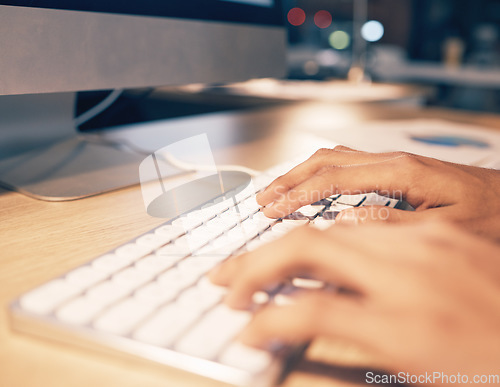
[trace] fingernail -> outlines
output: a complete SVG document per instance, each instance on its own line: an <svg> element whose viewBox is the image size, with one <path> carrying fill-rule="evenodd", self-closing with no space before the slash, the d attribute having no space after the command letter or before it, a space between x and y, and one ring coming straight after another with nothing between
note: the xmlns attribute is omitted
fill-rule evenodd
<svg viewBox="0 0 500 387"><path fill-rule="evenodd" d="M217 266L211 270L210 271L208 274L208 276L209 280L213 283L216 283L217 277L220 275L221 271L221 266Z"/></svg>
<svg viewBox="0 0 500 387"><path fill-rule="evenodd" d="M224 303L230 307L234 309L242 310L246 310L250 307L249 303L244 301L245 300L235 298L232 294L233 293L229 293L225 296L224 301Z"/></svg>

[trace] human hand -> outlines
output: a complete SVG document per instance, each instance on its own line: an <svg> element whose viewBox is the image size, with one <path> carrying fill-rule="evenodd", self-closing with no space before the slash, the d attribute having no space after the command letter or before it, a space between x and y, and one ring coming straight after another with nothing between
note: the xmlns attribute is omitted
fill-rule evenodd
<svg viewBox="0 0 500 387"><path fill-rule="evenodd" d="M500 354L500 247L448 224L426 222L412 225L369 225L353 230L351 226L338 226L322 231L307 227L295 230L283 238L227 262L210 274L212 281L230 288L226 301L231 307L244 308L250 304L254 292L297 276L307 276L350 290L346 292L309 291L297 296L292 304L284 306L270 304L259 310L240 338L247 344L264 347L275 340L286 343L304 342L318 336L341 338L371 349L376 352L387 370L411 372L439 371L450 374L459 372L468 375L497 373Z"/></svg>
<svg viewBox="0 0 500 387"><path fill-rule="evenodd" d="M405 200L414 207L416 211L404 211L385 207L382 212L378 206L349 209L342 211L337 218L337 222L361 223L384 220L390 222L432 219L443 219L459 223L472 231L496 239L500 239L500 171L455 164L402 152L377 154L357 151L341 146L332 149L321 149L306 161L277 179L257 196L258 203L266 208L262 210L267 216L275 218L282 217L301 207L337 193L344 194L356 194L368 192L377 192L383 195Z"/></svg>

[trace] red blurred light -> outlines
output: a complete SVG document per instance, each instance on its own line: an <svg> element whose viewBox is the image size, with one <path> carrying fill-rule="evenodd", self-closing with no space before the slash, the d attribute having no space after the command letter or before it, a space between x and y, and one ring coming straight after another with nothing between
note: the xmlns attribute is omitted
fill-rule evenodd
<svg viewBox="0 0 500 387"><path fill-rule="evenodd" d="M291 9L288 13L287 18L290 24L294 26L298 26L302 25L305 21L306 17L306 15L303 9L296 7Z"/></svg>
<svg viewBox="0 0 500 387"><path fill-rule="evenodd" d="M332 21L332 17L331 13L325 10L320 10L315 14L314 19L314 23L315 23L317 27L322 28L322 29L327 28L331 25Z"/></svg>

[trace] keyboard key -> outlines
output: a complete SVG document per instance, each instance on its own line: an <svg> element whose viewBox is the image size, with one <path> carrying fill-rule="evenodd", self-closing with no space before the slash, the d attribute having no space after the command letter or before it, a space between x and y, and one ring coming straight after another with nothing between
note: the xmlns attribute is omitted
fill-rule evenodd
<svg viewBox="0 0 500 387"><path fill-rule="evenodd" d="M172 221L172 225L175 227L181 228L187 231L191 230L201 225L202 224L202 220L195 218L190 218L186 216L182 216Z"/></svg>
<svg viewBox="0 0 500 387"><path fill-rule="evenodd" d="M205 209L200 209L202 210L198 210L190 212L186 215L188 219L196 219L200 221L201 222L205 222L214 217L214 214L209 211Z"/></svg>
<svg viewBox="0 0 500 387"><path fill-rule="evenodd" d="M212 243L196 253L196 255L213 255L228 256L235 251L244 245L246 241L245 239L233 238L227 234L216 239Z"/></svg>
<svg viewBox="0 0 500 387"><path fill-rule="evenodd" d="M312 226L318 229L323 230L328 228L334 225L335 224L335 220L322 218L318 218L313 221Z"/></svg>
<svg viewBox="0 0 500 387"><path fill-rule="evenodd" d="M137 245L147 247L152 249L156 249L168 243L173 239L169 236L167 235L163 235L160 233L149 233L142 236L136 240Z"/></svg>
<svg viewBox="0 0 500 387"><path fill-rule="evenodd" d="M91 265L94 269L108 273L115 272L129 265L132 261L131 259L120 257L115 254L108 254L98 258L91 263Z"/></svg>
<svg viewBox="0 0 500 387"><path fill-rule="evenodd" d="M321 281L313 279L303 278L298 278L298 277L292 279L292 285L298 288L309 289L321 289L325 287L325 283Z"/></svg>
<svg viewBox="0 0 500 387"><path fill-rule="evenodd" d="M256 238L247 243L245 247L247 251L251 252L268 243L268 242L259 238Z"/></svg>
<svg viewBox="0 0 500 387"><path fill-rule="evenodd" d="M179 243L171 243L163 247L156 251L156 255L161 256L174 257L183 258L187 256L191 253L191 250L188 244L184 241L184 244L182 241Z"/></svg>
<svg viewBox="0 0 500 387"><path fill-rule="evenodd" d="M270 300L270 298L269 294L263 291L258 291L254 293L252 297L252 302L257 305L263 305L267 304Z"/></svg>
<svg viewBox="0 0 500 387"><path fill-rule="evenodd" d="M205 276L200 279L196 285L201 291L209 293L213 293L218 294L222 296L226 294L227 292L227 288L222 286L219 286L214 284L209 280L207 276Z"/></svg>
<svg viewBox="0 0 500 387"><path fill-rule="evenodd" d="M265 188L271 184L274 180L274 178L268 175L263 174L263 175L258 176L252 178L253 188L254 186L255 191L260 191L260 190Z"/></svg>
<svg viewBox="0 0 500 387"><path fill-rule="evenodd" d="M240 207L238 204L237 210L242 220L249 217L258 212L259 212L260 208L246 207Z"/></svg>
<svg viewBox="0 0 500 387"><path fill-rule="evenodd" d="M157 306L162 304L174 300L178 296L179 292L177 289L171 288L167 288L163 287L156 282L152 282L139 289L134 293L134 298L141 302L151 304Z"/></svg>
<svg viewBox="0 0 500 387"><path fill-rule="evenodd" d="M121 287L128 289L133 289L138 287L151 280L154 275L153 273L146 271L137 269L136 267L130 267L114 275L111 279L111 281Z"/></svg>
<svg viewBox="0 0 500 387"><path fill-rule="evenodd" d="M258 237L259 239L260 240L266 242L270 242L280 238L283 236L282 233L278 232L276 232L272 229L267 231Z"/></svg>
<svg viewBox="0 0 500 387"><path fill-rule="evenodd" d="M337 201L337 203L341 204L350 205L356 207L361 205L366 199L366 194L361 194L357 195L342 195Z"/></svg>
<svg viewBox="0 0 500 387"><path fill-rule="evenodd" d="M310 205L314 206L318 206L319 207L324 206L328 206L332 203L332 199L330 198L324 198Z"/></svg>
<svg viewBox="0 0 500 387"><path fill-rule="evenodd" d="M235 342L230 344L226 350L222 354L219 359L222 364L241 369L257 374L262 372L272 364L273 358L269 352L255 348L250 347L238 342Z"/></svg>
<svg viewBox="0 0 500 387"><path fill-rule="evenodd" d="M45 284L21 297L20 302L21 307L30 312L41 314L46 314L52 311L56 306L80 293L80 288L70 284L62 279L58 279Z"/></svg>
<svg viewBox="0 0 500 387"><path fill-rule="evenodd" d="M178 264L177 269L182 272L187 271L193 274L193 275L197 274L201 275L209 271L219 263L221 260L213 257L205 256L198 256L194 257L190 257L182 261Z"/></svg>
<svg viewBox="0 0 500 387"><path fill-rule="evenodd" d="M235 224L240 223L243 219L247 218L241 215L236 209L237 208L232 208L217 216L217 218L221 220L223 220L229 223L230 224Z"/></svg>
<svg viewBox="0 0 500 387"><path fill-rule="evenodd" d="M240 224L238 227L240 227L243 231L246 234L247 238L255 236L270 227L269 226L266 222L257 221L259 220L248 219Z"/></svg>
<svg viewBox="0 0 500 387"><path fill-rule="evenodd" d="M97 302L92 298L84 297L80 297L64 306L56 312L56 317L60 320L67 323L73 324L84 325L90 322L105 306L105 304L101 302Z"/></svg>
<svg viewBox="0 0 500 387"><path fill-rule="evenodd" d="M254 221L259 222L265 225L271 225L277 222L277 220L272 218L267 217L263 212L259 211L252 216L251 220Z"/></svg>
<svg viewBox="0 0 500 387"><path fill-rule="evenodd" d="M325 220L330 221L334 221L339 213L341 212L339 211L335 211L327 210L329 211L325 211L322 215L322 218Z"/></svg>
<svg viewBox="0 0 500 387"><path fill-rule="evenodd" d="M174 268L169 270L163 274L159 276L157 281L161 287L178 289L179 291L187 287L192 285L197 282L200 276L200 273L194 271L184 270L179 270L178 268Z"/></svg>
<svg viewBox="0 0 500 387"><path fill-rule="evenodd" d="M191 253L197 250L201 247L207 244L220 234L209 230L204 227L199 228L192 231L188 234L184 236L189 246ZM180 242L175 242L178 243Z"/></svg>
<svg viewBox="0 0 500 387"><path fill-rule="evenodd" d="M176 302L177 305L181 308L186 308L198 310L201 313L211 308L222 300L222 294L211 292L205 292L197 287L193 287L188 289L181 294Z"/></svg>
<svg viewBox="0 0 500 387"><path fill-rule="evenodd" d="M159 311L143 324L133 333L133 337L140 341L162 347L166 347L171 346L173 342L199 318L199 310L181 308L174 303L166 306Z"/></svg>
<svg viewBox="0 0 500 387"><path fill-rule="evenodd" d="M307 217L313 217L317 215L322 209L323 208L318 208L317 206L307 205L296 210L296 212L306 216Z"/></svg>
<svg viewBox="0 0 500 387"><path fill-rule="evenodd" d="M151 253L152 249L149 247L139 245L135 243L130 243L116 249L115 254L120 257L125 259L134 260L138 259Z"/></svg>
<svg viewBox="0 0 500 387"><path fill-rule="evenodd" d="M106 278L108 274L103 271L97 270L91 266L86 266L78 268L72 271L66 275L66 281L71 284L81 288L85 288L96 283L101 281Z"/></svg>
<svg viewBox="0 0 500 387"><path fill-rule="evenodd" d="M86 297L87 297L97 304L104 305L110 304L119 300L123 298L129 294L131 290L127 287L121 285L111 281L107 281L88 290Z"/></svg>
<svg viewBox="0 0 500 387"><path fill-rule="evenodd" d="M398 204L399 202L400 204L400 201L396 199L389 198L388 201L388 203L386 203L386 206L391 208L395 208Z"/></svg>
<svg viewBox="0 0 500 387"><path fill-rule="evenodd" d="M335 203L330 206L329 211L338 211L338 212L342 211L346 209L350 209L354 207L353 206L344 204L336 203Z"/></svg>
<svg viewBox="0 0 500 387"><path fill-rule="evenodd" d="M247 325L251 318L251 313L246 311L239 311L231 309L225 305L219 305L205 316L176 344L175 349L179 351L190 355L212 360L224 347L233 338Z"/></svg>
<svg viewBox="0 0 500 387"><path fill-rule="evenodd" d="M291 283L286 284L280 288L278 293L274 295L273 299L273 303L280 306L284 306L293 304L295 302L294 295L301 289L292 285Z"/></svg>
<svg viewBox="0 0 500 387"><path fill-rule="evenodd" d="M255 212L259 211L261 207L257 202L255 198L256 197L252 197L248 199L247 199L239 204L238 205L238 209L242 210L246 210Z"/></svg>
<svg viewBox="0 0 500 387"><path fill-rule="evenodd" d="M185 236L192 240L194 238L208 242L216 238L220 233L216 231L212 230L208 227L204 226L196 228L188 234Z"/></svg>
<svg viewBox="0 0 500 387"><path fill-rule="evenodd" d="M155 229L155 234L156 234L162 237L170 238L170 240L176 239L178 237L184 234L185 230L181 227L177 227L170 224L165 225L158 227L160 228Z"/></svg>
<svg viewBox="0 0 500 387"><path fill-rule="evenodd" d="M128 299L111 308L110 310L106 312L95 321L93 325L95 329L119 335L124 335L128 332L143 319L154 310L152 304L142 303L135 299Z"/></svg>
<svg viewBox="0 0 500 387"><path fill-rule="evenodd" d="M271 230L275 233L279 233L283 235L296 228L304 224L306 224L310 221L308 221L304 223L300 221L289 221L283 222L283 221L274 225L273 225Z"/></svg>
<svg viewBox="0 0 500 387"><path fill-rule="evenodd" d="M219 217L217 217L207 222L206 227L209 230L217 235L225 231L230 229L235 226L237 222L230 219L223 219Z"/></svg>
<svg viewBox="0 0 500 387"><path fill-rule="evenodd" d="M160 273L166 269L171 267L183 258L176 256L168 256L150 255L136 262L134 266L136 268L140 271L145 271L152 274L152 275Z"/></svg>
<svg viewBox="0 0 500 387"><path fill-rule="evenodd" d="M288 224L292 224L296 226L305 225L309 223L309 218L302 214L296 212L289 215L282 219L282 223Z"/></svg>

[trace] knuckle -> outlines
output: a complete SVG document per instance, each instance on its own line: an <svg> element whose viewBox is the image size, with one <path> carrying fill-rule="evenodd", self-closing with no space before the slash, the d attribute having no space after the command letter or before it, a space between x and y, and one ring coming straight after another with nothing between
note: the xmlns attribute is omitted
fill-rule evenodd
<svg viewBox="0 0 500 387"><path fill-rule="evenodd" d="M319 148L313 155L313 157L322 157L330 155L334 150L327 148Z"/></svg>
<svg viewBox="0 0 500 387"><path fill-rule="evenodd" d="M315 173L316 176L323 176L331 174L336 168L334 165L325 165L317 170Z"/></svg>
<svg viewBox="0 0 500 387"><path fill-rule="evenodd" d="M286 173L285 175L281 175L274 180L272 184L274 187L281 186L285 186L289 185L287 183Z"/></svg>
<svg viewBox="0 0 500 387"><path fill-rule="evenodd" d="M343 145L338 145L333 148L334 151L351 151L354 149L345 146Z"/></svg>
<svg viewBox="0 0 500 387"><path fill-rule="evenodd" d="M399 162L403 164L406 168L413 168L422 165L421 160L420 162L419 156L406 152L398 152L398 158Z"/></svg>

